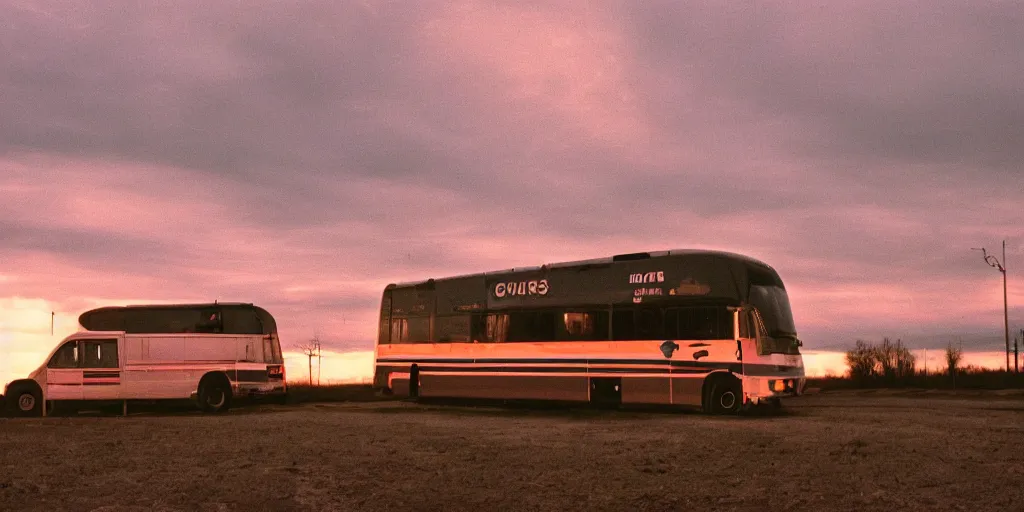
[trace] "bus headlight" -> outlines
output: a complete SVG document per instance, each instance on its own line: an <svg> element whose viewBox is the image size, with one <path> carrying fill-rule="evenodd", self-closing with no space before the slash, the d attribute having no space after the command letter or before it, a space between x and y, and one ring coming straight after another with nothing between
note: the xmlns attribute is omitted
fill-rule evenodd
<svg viewBox="0 0 1024 512"><path fill-rule="evenodd" d="M774 381L769 381L769 385L771 390L777 392L781 392L785 391L786 386L785 381L779 380L772 380Z"/></svg>

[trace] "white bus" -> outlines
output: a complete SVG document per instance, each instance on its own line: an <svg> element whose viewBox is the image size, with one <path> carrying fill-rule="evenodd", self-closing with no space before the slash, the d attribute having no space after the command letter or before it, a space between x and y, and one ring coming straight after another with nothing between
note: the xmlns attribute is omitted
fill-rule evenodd
<svg viewBox="0 0 1024 512"><path fill-rule="evenodd" d="M85 312L78 318L82 329L61 341L53 350L42 365L26 378L8 383L4 390L7 412L17 416L45 416L54 408L117 403L127 411L128 403L134 401L192 400L205 412L225 412L234 400L260 396L283 400L287 392L283 359L274 318L265 310L251 304L233 303L146 305L100 308Z"/></svg>
<svg viewBox="0 0 1024 512"><path fill-rule="evenodd" d="M779 405L781 397L801 394L806 381L798 337L785 288L776 271L761 261L737 254L695 250L674 250L562 263L386 286L383 294L375 356L374 387L399 396L675 405L728 414L762 403Z"/></svg>

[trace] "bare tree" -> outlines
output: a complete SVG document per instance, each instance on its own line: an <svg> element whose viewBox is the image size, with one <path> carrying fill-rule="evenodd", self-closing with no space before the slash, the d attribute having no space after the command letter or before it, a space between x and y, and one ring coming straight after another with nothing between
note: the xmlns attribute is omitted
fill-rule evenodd
<svg viewBox="0 0 1024 512"><path fill-rule="evenodd" d="M318 336L315 336L307 341L298 345L297 346L308 359L309 379L309 385L312 386L312 361L313 357L320 357L320 348L321 344Z"/></svg>
<svg viewBox="0 0 1024 512"><path fill-rule="evenodd" d="M846 361L850 371L850 377L855 381L862 384L874 378L877 374L877 355L871 345L861 340L857 340L855 348L846 353Z"/></svg>
<svg viewBox="0 0 1024 512"><path fill-rule="evenodd" d="M962 360L962 349L955 347L950 343L947 347L945 352L945 356L947 364L947 369L953 382L955 388L955 379L958 368Z"/></svg>
<svg viewBox="0 0 1024 512"><path fill-rule="evenodd" d="M878 384L890 385L906 382L906 379L913 376L916 368L916 358L910 350L899 340L894 344L887 336L878 347L862 340L856 340L856 346L845 354L851 379L861 384Z"/></svg>

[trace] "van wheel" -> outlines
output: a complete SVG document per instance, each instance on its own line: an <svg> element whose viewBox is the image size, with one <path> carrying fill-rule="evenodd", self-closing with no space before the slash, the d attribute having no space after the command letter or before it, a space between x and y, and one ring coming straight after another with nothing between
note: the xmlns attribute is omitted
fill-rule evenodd
<svg viewBox="0 0 1024 512"><path fill-rule="evenodd" d="M710 390L707 397L709 401L707 410L716 415L731 415L739 413L743 406L742 388L740 382L733 377L716 378L710 385Z"/></svg>
<svg viewBox="0 0 1024 512"><path fill-rule="evenodd" d="M225 385L222 379L213 378L205 381L201 386L198 396L200 409L204 412L211 413L217 413L227 411L230 405L231 392L229 387Z"/></svg>
<svg viewBox="0 0 1024 512"><path fill-rule="evenodd" d="M20 417L37 417L42 416L43 406L41 392L36 388L27 386L19 386L11 390L11 394L7 397L8 409L12 415Z"/></svg>

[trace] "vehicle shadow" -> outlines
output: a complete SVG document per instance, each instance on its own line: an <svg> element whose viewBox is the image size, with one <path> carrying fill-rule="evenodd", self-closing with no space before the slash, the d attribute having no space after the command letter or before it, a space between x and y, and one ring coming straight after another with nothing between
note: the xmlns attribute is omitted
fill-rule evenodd
<svg viewBox="0 0 1024 512"><path fill-rule="evenodd" d="M402 400L411 407L368 408L364 411L381 414L429 413L449 414L463 416L469 414L483 416L506 417L553 417L571 419L634 419L642 417L669 417L673 416L731 418L739 420L753 418L783 418L800 414L790 409L764 406L752 408L735 415L714 416L706 414L697 408L660 405L646 405L590 404L586 403L515 400L456 399L438 398L419 398Z"/></svg>

